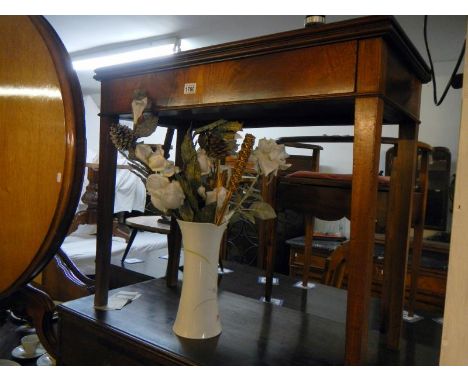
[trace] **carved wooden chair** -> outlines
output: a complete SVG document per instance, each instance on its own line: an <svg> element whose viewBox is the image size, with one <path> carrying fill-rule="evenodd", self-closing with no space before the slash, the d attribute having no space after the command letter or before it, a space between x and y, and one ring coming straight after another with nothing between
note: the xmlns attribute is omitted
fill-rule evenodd
<svg viewBox="0 0 468 382"><path fill-rule="evenodd" d="M290 155L287 162L292 165L286 170L280 171L279 176L273 181L262 179L260 186L263 199L275 207L276 203L276 190L278 179L294 172L304 170L318 172L320 164L320 153L324 148L319 145L294 141L284 142L285 147L298 148L312 150L311 155ZM268 250L271 246L271 241L276 239L276 233L274 236L271 232L276 232L276 226L274 221L258 221L258 235L259 239L258 250L257 266L269 270L274 269L274 264L269 264L273 259L268 254ZM270 278L267 277L267 282L272 278L272 274ZM272 247L276 247L276 244Z"/></svg>
<svg viewBox="0 0 468 382"><path fill-rule="evenodd" d="M341 288L345 277L346 267L346 259L349 249L349 241L344 242L338 247L326 258L325 263L324 271L322 279L322 284L332 286L337 288Z"/></svg>
<svg viewBox="0 0 468 382"><path fill-rule="evenodd" d="M64 252L60 248L57 254L56 254L42 272L40 281L33 281L17 291L9 298L11 310L19 317L27 321L31 326L35 328L41 342L49 354L56 359L58 351L58 335L55 315L56 313L56 304L90 295L94 293L94 281L82 274L79 270Z"/></svg>

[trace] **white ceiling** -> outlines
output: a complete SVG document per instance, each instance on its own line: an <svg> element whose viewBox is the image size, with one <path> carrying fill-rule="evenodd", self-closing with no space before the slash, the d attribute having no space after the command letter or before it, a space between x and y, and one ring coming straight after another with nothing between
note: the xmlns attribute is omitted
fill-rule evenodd
<svg viewBox="0 0 468 382"><path fill-rule="evenodd" d="M186 50L257 36L289 30L296 29L303 27L304 16L291 15L293 16L50 16L46 17L59 35L70 53L106 44L143 38L153 36L176 34L182 39L182 49ZM430 16L428 30L431 53L434 61L439 62L456 60L465 34L466 16ZM423 16L397 16L397 19L422 55L426 58L423 36ZM92 72L78 73L84 94L94 94L99 93L99 83L92 79ZM327 16L327 23L348 19L357 16Z"/></svg>

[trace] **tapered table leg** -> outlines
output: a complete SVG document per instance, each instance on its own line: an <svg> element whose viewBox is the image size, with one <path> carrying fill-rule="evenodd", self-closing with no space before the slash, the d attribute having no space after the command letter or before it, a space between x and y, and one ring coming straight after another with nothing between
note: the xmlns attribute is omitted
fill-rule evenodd
<svg viewBox="0 0 468 382"><path fill-rule="evenodd" d="M349 279L348 286L345 361L346 365L357 365L365 363L367 354L368 322L371 282L372 278L373 242L375 230L375 223L377 199L377 182L382 124L383 102L379 97L356 98L353 155L353 171L351 205L351 223L350 250L348 262Z"/></svg>
<svg viewBox="0 0 468 382"><path fill-rule="evenodd" d="M402 323L402 315L404 300L406 270L409 244L409 234L411 225L412 205L417 153L418 124L414 122L400 123L397 153L392 168L386 228L384 271L384 279L382 297L382 328L387 338L387 347L398 350Z"/></svg>
<svg viewBox="0 0 468 382"><path fill-rule="evenodd" d="M168 236L168 262L166 270L166 285L169 287L174 287L177 285L180 260L180 256L182 245L182 235L175 217L171 217L170 232ZM181 148L184 137L186 133L186 128L181 127L177 131L175 163L181 169L183 165L181 154ZM171 136L171 140L167 139L164 146L169 149L169 141L173 142Z"/></svg>
<svg viewBox="0 0 468 382"><path fill-rule="evenodd" d="M313 236L315 216L308 214L306 214L305 219L305 232L304 255L304 262L302 282L302 286L306 288L308 287L310 266L312 255Z"/></svg>
<svg viewBox="0 0 468 382"><path fill-rule="evenodd" d="M416 219L414 229L411 274L411 282L408 303L408 313L409 317L413 317L415 310L416 298L418 287L418 282L420 271L420 267L422 252L422 248L423 238L427 199L428 187L428 162L429 160L427 151L421 155L421 167L419 173L419 182L422 193L422 198L420 212Z"/></svg>
<svg viewBox="0 0 468 382"><path fill-rule="evenodd" d="M276 253L276 230L277 218L265 221L262 222L262 229L259 233L260 237L259 244L259 256L263 256L265 253L266 265L265 301L270 302L271 300L273 285L273 281ZM277 179L262 178L261 189L263 200L271 205L276 210L276 195Z"/></svg>
<svg viewBox="0 0 468 382"><path fill-rule="evenodd" d="M96 307L107 306L109 285L113 222L114 203L115 193L116 167L117 151L110 139L109 129L113 122L118 122L118 117L113 118L105 116L101 116L100 125L100 143L99 166L98 200L97 211L96 267L96 284L94 304Z"/></svg>

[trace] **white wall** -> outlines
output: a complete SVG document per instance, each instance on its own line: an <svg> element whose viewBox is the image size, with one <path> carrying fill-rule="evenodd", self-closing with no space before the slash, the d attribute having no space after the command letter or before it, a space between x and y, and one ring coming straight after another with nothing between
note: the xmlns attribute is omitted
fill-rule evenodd
<svg viewBox="0 0 468 382"><path fill-rule="evenodd" d="M98 114L100 113L99 108L92 97L89 95L85 95L83 99L84 102L85 112L86 136L88 153L87 158L87 162L92 162L94 158L92 158L93 154L98 155L99 151L99 130L100 122Z"/></svg>

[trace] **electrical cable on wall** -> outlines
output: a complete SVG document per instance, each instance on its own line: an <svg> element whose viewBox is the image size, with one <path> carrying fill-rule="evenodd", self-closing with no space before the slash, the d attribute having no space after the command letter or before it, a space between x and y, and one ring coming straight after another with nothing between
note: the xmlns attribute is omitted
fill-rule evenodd
<svg viewBox="0 0 468 382"><path fill-rule="evenodd" d="M464 41L461 51L454 69L444 91L439 101L437 99L437 88L433 63L429 48L427 36L427 24L428 16L424 16L424 39L426 50L429 60L433 85L433 96L434 102L436 106L440 106L444 100L453 81L456 75L464 56L465 48L466 41Z"/></svg>

